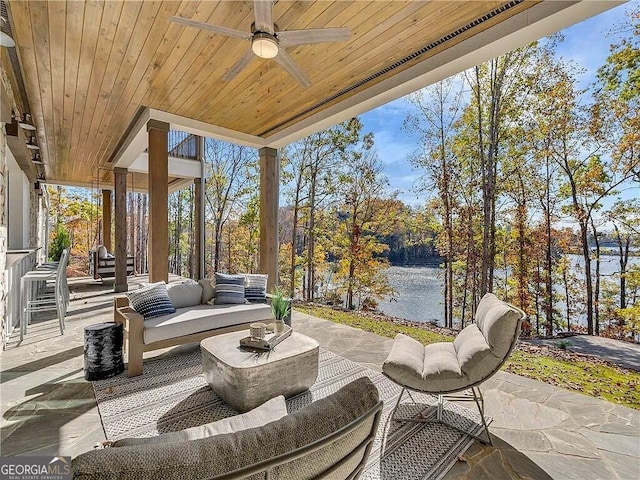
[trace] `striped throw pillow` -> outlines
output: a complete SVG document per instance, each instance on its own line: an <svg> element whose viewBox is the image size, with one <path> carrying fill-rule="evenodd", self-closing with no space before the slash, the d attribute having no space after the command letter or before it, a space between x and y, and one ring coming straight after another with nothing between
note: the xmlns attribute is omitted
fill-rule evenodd
<svg viewBox="0 0 640 480"><path fill-rule="evenodd" d="M166 284L163 282L158 282L143 287L136 290L131 291L126 294L129 299L130 304L132 308L146 319L172 313L176 311L169 297Z"/></svg>
<svg viewBox="0 0 640 480"><path fill-rule="evenodd" d="M264 303L266 300L266 291L268 278L268 274L245 274L246 279L245 286L245 296L246 300L252 303Z"/></svg>
<svg viewBox="0 0 640 480"><path fill-rule="evenodd" d="M215 273L215 305L228 304L242 304L246 303L245 298L245 277L241 275L231 275Z"/></svg>

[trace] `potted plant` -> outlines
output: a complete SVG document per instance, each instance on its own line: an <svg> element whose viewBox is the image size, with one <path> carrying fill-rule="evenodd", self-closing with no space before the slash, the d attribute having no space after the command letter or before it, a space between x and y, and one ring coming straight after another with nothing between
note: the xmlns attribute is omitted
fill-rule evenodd
<svg viewBox="0 0 640 480"><path fill-rule="evenodd" d="M275 319L274 326L274 332L277 336L283 333L285 326L285 320L289 317L291 310L291 300L284 296L284 292L279 287L275 287L274 292L271 296L271 306L273 315Z"/></svg>

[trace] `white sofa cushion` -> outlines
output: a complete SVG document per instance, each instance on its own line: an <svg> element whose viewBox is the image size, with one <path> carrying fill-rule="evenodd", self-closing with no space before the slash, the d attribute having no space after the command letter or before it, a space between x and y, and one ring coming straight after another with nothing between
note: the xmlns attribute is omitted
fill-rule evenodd
<svg viewBox="0 0 640 480"><path fill-rule="evenodd" d="M278 420L287 415L287 409L284 396L280 395L245 413L202 425L189 428L179 431L165 433L154 437L144 438L126 438L114 442L112 446L117 447L186 441L207 438L216 435L233 433L251 428L259 427Z"/></svg>
<svg viewBox="0 0 640 480"><path fill-rule="evenodd" d="M218 328L260 321L270 320L272 316L270 306L266 304L232 304L230 305L199 305L178 309L174 313L153 318L145 321L143 335L145 344L205 331Z"/></svg>
<svg viewBox="0 0 640 480"><path fill-rule="evenodd" d="M198 282L192 281L186 281L167 285L167 291L172 304L176 309L180 308L193 306L201 304L202 291L202 287Z"/></svg>

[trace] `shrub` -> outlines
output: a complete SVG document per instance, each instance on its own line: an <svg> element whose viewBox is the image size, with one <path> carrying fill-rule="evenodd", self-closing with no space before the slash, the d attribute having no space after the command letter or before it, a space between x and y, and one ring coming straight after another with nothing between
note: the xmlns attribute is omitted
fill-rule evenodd
<svg viewBox="0 0 640 480"><path fill-rule="evenodd" d="M54 261L59 261L61 257L63 250L70 247L71 243L69 234L66 228L62 223L58 223L55 230L53 239L49 249L49 257Z"/></svg>

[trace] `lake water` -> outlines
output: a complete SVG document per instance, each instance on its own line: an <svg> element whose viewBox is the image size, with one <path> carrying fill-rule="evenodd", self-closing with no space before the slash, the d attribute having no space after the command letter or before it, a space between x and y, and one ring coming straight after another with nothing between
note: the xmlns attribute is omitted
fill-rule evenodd
<svg viewBox="0 0 640 480"><path fill-rule="evenodd" d="M380 300L378 308L385 314L417 322L434 322L441 324L444 317L443 290L444 273L443 269L436 267L427 267L421 266L409 267L392 266L387 271L387 278L397 294L395 299ZM601 261L601 275L609 275L619 272L619 257L613 256L602 256ZM583 272L584 263L580 255L570 255L571 263L579 272ZM640 263L640 257L633 257L628 260L630 265Z"/></svg>
<svg viewBox="0 0 640 480"><path fill-rule="evenodd" d="M386 272L388 280L397 294L393 299L380 300L378 308L385 314L418 322L441 322L444 316L443 293L443 269L436 267L427 267L421 266L407 267L391 266Z"/></svg>

